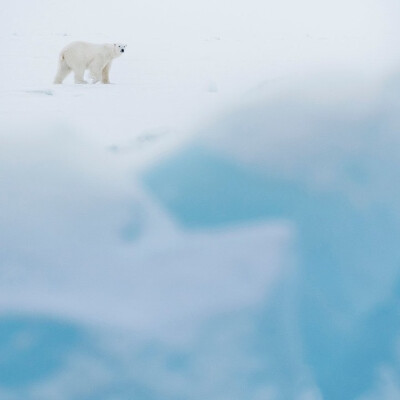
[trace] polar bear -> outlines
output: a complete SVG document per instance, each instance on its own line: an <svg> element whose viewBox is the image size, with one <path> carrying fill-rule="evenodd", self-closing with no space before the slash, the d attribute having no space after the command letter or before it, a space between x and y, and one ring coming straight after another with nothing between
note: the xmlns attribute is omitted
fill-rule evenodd
<svg viewBox="0 0 400 400"><path fill-rule="evenodd" d="M84 79L84 72L88 68L93 79L92 83L96 83L100 81L105 84L109 84L109 73L112 61L114 58L118 57L124 53L127 45L123 44L96 44L79 41L68 44L60 53L58 70L54 82L56 84L61 84L68 74L73 70L75 77L75 83L87 83Z"/></svg>

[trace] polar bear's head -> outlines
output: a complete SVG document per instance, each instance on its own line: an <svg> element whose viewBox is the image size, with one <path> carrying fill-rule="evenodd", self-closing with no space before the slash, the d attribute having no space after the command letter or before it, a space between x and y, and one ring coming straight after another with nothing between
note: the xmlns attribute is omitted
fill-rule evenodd
<svg viewBox="0 0 400 400"><path fill-rule="evenodd" d="M118 43L114 43L114 50L115 56L118 56L123 55L121 54L125 52L127 46L126 44Z"/></svg>

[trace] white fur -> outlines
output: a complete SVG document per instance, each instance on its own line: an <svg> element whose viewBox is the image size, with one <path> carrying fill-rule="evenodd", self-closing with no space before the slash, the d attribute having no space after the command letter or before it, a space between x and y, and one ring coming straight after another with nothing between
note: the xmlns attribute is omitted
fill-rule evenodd
<svg viewBox="0 0 400 400"><path fill-rule="evenodd" d="M126 45L122 44L96 44L85 42L72 42L60 52L58 71L54 80L54 84L61 84L68 74L73 70L75 77L75 83L87 83L84 79L84 73L86 69L89 69L93 80L92 83L96 83L100 81L105 84L110 83L109 78L109 73L111 65L113 59L120 56L125 51Z"/></svg>

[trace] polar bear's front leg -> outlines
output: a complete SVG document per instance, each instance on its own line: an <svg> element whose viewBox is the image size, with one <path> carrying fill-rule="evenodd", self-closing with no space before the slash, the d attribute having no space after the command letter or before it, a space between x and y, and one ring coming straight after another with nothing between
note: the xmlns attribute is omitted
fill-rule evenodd
<svg viewBox="0 0 400 400"><path fill-rule="evenodd" d="M110 63L106 64L102 71L102 83L104 84L108 84L110 83L109 78L109 73L111 65L111 61Z"/></svg>

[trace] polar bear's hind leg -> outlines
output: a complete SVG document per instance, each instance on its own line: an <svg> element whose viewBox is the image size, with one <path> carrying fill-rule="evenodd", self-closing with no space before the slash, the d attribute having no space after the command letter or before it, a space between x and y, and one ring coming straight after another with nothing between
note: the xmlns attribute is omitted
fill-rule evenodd
<svg viewBox="0 0 400 400"><path fill-rule="evenodd" d="M102 75L103 65L104 65L101 59L99 58L95 58L89 65L89 70L93 81L92 83L94 84L98 82L102 79Z"/></svg>
<svg viewBox="0 0 400 400"><path fill-rule="evenodd" d="M85 69L74 69L74 76L75 74L74 80L76 84L84 84L88 83L84 80L84 75Z"/></svg>
<svg viewBox="0 0 400 400"><path fill-rule="evenodd" d="M54 84L61 84L66 77L71 71L71 69L67 64L63 56L61 56L59 61L58 70L54 80Z"/></svg>

